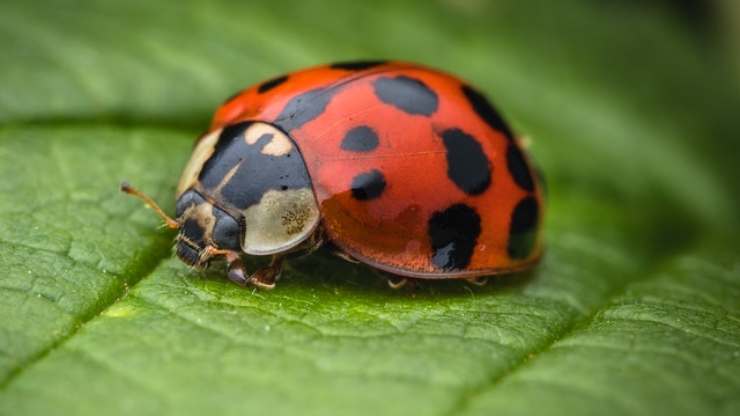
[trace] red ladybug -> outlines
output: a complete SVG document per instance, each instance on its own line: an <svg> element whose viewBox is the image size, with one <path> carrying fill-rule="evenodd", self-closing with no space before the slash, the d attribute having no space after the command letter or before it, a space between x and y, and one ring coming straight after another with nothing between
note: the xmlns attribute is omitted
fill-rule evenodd
<svg viewBox="0 0 740 416"><path fill-rule="evenodd" d="M239 92L217 110L209 132L199 139L177 187L176 219L169 218L147 197L125 184L123 190L141 197L159 212L171 228L179 229L176 253L186 264L204 268L213 257L223 257L229 264L229 279L271 289L279 276L283 258L290 253L312 251L327 242L340 255L397 276L427 279L474 278L525 269L535 264L541 255L542 196L539 182L508 124L478 90L453 76L412 63L375 61L342 63L306 69L266 81ZM241 255L272 256L270 265L245 275Z"/></svg>

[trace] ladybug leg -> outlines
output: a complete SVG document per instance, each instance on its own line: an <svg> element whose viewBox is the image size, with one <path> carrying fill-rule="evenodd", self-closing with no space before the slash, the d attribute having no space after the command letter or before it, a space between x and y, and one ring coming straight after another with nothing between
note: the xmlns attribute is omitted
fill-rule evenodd
<svg viewBox="0 0 740 416"><path fill-rule="evenodd" d="M346 261L351 263L358 264L361 262L352 257L348 254L339 250L335 250L331 252L333 253L332 254Z"/></svg>
<svg viewBox="0 0 740 416"><path fill-rule="evenodd" d="M248 280L245 276L244 266L242 261L239 255L233 252L228 253L230 254L226 254L226 260L228 263L228 270L227 277L233 282L240 286L247 286Z"/></svg>
<svg viewBox="0 0 740 416"><path fill-rule="evenodd" d="M473 277L465 279L468 283L481 287L486 285L488 282L488 277L486 276L479 276L477 277Z"/></svg>
<svg viewBox="0 0 740 416"><path fill-rule="evenodd" d="M269 265L259 269L252 274L247 280L248 283L261 289L269 290L273 289L282 272L283 261L283 257L278 255L273 256Z"/></svg>
<svg viewBox="0 0 740 416"><path fill-rule="evenodd" d="M324 245L324 235L322 231L318 230L312 234L304 244L302 244L298 250L300 253L297 257L304 257L310 255L316 251Z"/></svg>
<svg viewBox="0 0 740 416"><path fill-rule="evenodd" d="M241 260L237 260L229 264L228 274L227 275L230 280L240 286L247 286L248 280L245 276L243 265Z"/></svg>
<svg viewBox="0 0 740 416"><path fill-rule="evenodd" d="M375 274L384 279L385 279L389 287L395 290L401 289L405 287L414 288L415 284L414 279L412 279L396 275L386 272L375 269L372 269Z"/></svg>
<svg viewBox="0 0 740 416"><path fill-rule="evenodd" d="M398 290L404 287L409 283L409 279L407 278L400 278L396 276L388 275L385 277L387 278L387 282L389 287L395 290Z"/></svg>
<svg viewBox="0 0 740 416"><path fill-rule="evenodd" d="M207 246L201 254L200 261L203 262L215 256L223 256L228 265L227 277L233 282L240 286L247 286L248 280L245 275L244 265L238 252L218 249L212 246Z"/></svg>
<svg viewBox="0 0 740 416"><path fill-rule="evenodd" d="M328 250L331 254L344 260L351 263L358 264L361 262L351 256L340 249L335 245L330 242L324 245Z"/></svg>
<svg viewBox="0 0 740 416"><path fill-rule="evenodd" d="M202 251L200 255L199 262L206 262L211 258L215 256L224 256L228 263L232 261L235 255L238 259L238 254L230 250L226 250L218 249L214 247L209 245Z"/></svg>

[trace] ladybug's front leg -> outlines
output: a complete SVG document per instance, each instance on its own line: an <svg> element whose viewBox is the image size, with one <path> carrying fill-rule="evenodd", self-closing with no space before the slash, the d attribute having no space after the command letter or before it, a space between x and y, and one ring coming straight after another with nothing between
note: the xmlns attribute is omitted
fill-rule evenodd
<svg viewBox="0 0 740 416"><path fill-rule="evenodd" d="M283 261L283 255L274 255L271 260L270 264L267 266L259 269L252 274L247 280L248 283L262 289L270 290L274 288L277 280L278 280L282 271Z"/></svg>
<svg viewBox="0 0 740 416"><path fill-rule="evenodd" d="M226 260L228 264L228 271L227 275L230 280L235 283L241 286L247 286L248 280L245 276L244 266L240 256L236 253L231 252L226 255Z"/></svg>
<svg viewBox="0 0 740 416"><path fill-rule="evenodd" d="M239 252L230 250L224 250L216 248L212 246L207 246L201 254L201 263L215 256L223 256L228 265L227 277L233 282L241 286L247 286L248 280L245 274L244 266Z"/></svg>

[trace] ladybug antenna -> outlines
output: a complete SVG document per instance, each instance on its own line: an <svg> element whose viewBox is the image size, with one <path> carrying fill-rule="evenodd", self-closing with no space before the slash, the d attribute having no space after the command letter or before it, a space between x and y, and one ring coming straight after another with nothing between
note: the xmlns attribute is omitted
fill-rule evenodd
<svg viewBox="0 0 740 416"><path fill-rule="evenodd" d="M121 191L140 199L144 202L144 204L153 210L164 222L166 227L172 229L179 229L179 223L166 214L152 198L135 188L131 186L126 182L122 182L120 186Z"/></svg>

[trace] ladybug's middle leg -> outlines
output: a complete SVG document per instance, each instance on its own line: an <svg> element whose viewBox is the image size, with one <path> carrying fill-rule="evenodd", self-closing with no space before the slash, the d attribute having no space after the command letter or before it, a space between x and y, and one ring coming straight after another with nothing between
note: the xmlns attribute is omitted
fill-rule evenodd
<svg viewBox="0 0 740 416"><path fill-rule="evenodd" d="M270 290L274 288L277 280L278 280L281 274L283 265L283 255L273 255L269 265L256 270L247 280L248 283L262 289Z"/></svg>
<svg viewBox="0 0 740 416"><path fill-rule="evenodd" d="M477 276L479 277L474 277L466 278L465 280L469 283L480 287L485 286L488 282L488 276Z"/></svg>
<svg viewBox="0 0 740 416"><path fill-rule="evenodd" d="M282 272L283 259L283 255L274 255L269 265L259 269L247 277L244 266L239 253L232 251L220 251L212 248L211 253L223 255L228 264L228 278L233 282L241 286L245 286L250 284L261 289L273 289L277 280Z"/></svg>
<svg viewBox="0 0 740 416"><path fill-rule="evenodd" d="M382 279L386 280L387 284L391 289L398 290L403 288L407 288L413 291L417 285L416 279L401 276L371 268L370 270L375 274Z"/></svg>

